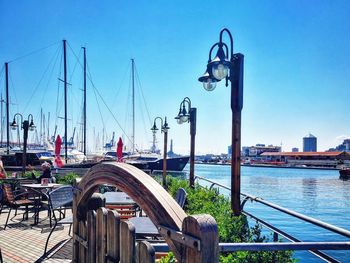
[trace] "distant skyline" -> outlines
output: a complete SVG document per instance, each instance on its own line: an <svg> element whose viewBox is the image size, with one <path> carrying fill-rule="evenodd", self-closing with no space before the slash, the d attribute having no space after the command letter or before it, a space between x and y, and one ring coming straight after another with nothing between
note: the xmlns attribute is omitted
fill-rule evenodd
<svg viewBox="0 0 350 263"><path fill-rule="evenodd" d="M103 142L109 141L114 130L117 138L122 135L121 129L97 94L97 89L120 125L130 135L130 59L135 58L138 73L137 86L142 86L142 93L137 90L136 105L137 120L136 143L141 148L150 148L152 137L150 129L155 116L167 116L170 127L169 136L174 142L174 152L188 155L190 140L188 124L178 125L174 119L178 112L179 104L185 96L189 97L197 111L196 153L226 153L231 141L230 89L221 82L213 92L206 92L197 78L205 71L209 49L219 38L219 31L226 26L234 36L234 51L245 55L244 81L244 104L242 114L242 146L251 146L259 143L281 145L284 151L290 151L294 146L302 150L302 138L310 133L317 137L318 150L323 151L338 145L345 139L350 137L350 124L348 111L350 94L350 2L337 0L285 1L222 1L211 5L200 1L99 1L37 0L20 2L5 0L0 0L0 90L4 98L4 63L9 62L10 77L11 121L15 112L33 114L38 126L41 107L46 115L50 111L50 134L57 123L58 133L63 136L62 115L62 85L57 78L62 78L61 43L63 38L68 40L68 78L71 84L69 88L69 138L74 126L81 137L79 126L81 122L82 70L75 56L81 57L81 47L86 46L89 69L95 88L88 81L88 131L90 148L96 143L97 133L102 144L102 130L104 126L107 136ZM162 149L163 136L158 133L158 148ZM50 45L52 46L28 56L21 56ZM143 105L142 96L147 101L147 109Z"/></svg>

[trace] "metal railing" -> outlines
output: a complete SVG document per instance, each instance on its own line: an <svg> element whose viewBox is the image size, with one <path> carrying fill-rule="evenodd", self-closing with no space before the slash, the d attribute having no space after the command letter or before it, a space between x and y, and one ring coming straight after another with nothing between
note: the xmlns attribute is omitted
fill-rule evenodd
<svg viewBox="0 0 350 263"><path fill-rule="evenodd" d="M245 197L241 205L242 213L258 222L273 232L274 240L276 242L278 241L278 236L281 236L293 243L221 243L219 244L220 252L231 252L243 250L248 251L271 251L294 250L306 250L323 260L327 262L341 262L323 252L318 250L350 250L350 242L304 242L265 221L243 210L245 203L249 200L257 202L288 215L322 228L343 236L350 238L350 231L324 222L319 220L302 214L267 201L255 196L244 193L240 194ZM209 189L211 189L215 186L217 186L227 190L231 190L229 187L200 176L195 176L195 180L202 180L210 183Z"/></svg>

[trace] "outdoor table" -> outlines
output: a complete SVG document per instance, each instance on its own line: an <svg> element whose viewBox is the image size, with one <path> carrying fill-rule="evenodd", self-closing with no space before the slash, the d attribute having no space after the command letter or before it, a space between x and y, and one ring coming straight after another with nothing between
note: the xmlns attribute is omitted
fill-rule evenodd
<svg viewBox="0 0 350 263"><path fill-rule="evenodd" d="M106 200L106 204L111 205L136 205L136 202L129 196L126 193L122 192L107 192L103 194L105 196Z"/></svg>
<svg viewBox="0 0 350 263"><path fill-rule="evenodd" d="M29 188L37 190L46 190L44 189L50 190L54 188L57 188L64 185L60 184L54 183L50 183L46 185L43 185L38 183L36 184L23 184L22 186L26 188Z"/></svg>
<svg viewBox="0 0 350 263"><path fill-rule="evenodd" d="M128 220L135 226L135 232L137 236L148 237L146 236L153 237L158 236L160 235L157 228L150 219L149 217L133 217Z"/></svg>

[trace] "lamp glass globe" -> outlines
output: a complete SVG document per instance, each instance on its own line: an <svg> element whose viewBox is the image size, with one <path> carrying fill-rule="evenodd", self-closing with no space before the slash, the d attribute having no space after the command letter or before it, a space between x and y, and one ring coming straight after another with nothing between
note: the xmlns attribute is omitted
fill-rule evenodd
<svg viewBox="0 0 350 263"><path fill-rule="evenodd" d="M181 115L181 122L184 123L188 121L188 116L187 115L183 115L182 117Z"/></svg>
<svg viewBox="0 0 350 263"><path fill-rule="evenodd" d="M216 88L216 84L215 80L214 82L210 79L209 79L205 82L203 82L203 86L205 90L210 91L214 90Z"/></svg>
<svg viewBox="0 0 350 263"><path fill-rule="evenodd" d="M227 77L228 73L228 67L220 63L221 64L214 65L212 69L212 73L215 78L219 80L221 80Z"/></svg>

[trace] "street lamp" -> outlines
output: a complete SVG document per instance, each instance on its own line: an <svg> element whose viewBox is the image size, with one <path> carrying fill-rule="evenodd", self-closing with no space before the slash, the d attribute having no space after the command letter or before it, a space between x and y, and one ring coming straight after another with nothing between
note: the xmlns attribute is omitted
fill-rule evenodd
<svg viewBox="0 0 350 263"><path fill-rule="evenodd" d="M191 137L190 154L190 170L189 183L191 187L194 187L194 173L195 145L196 125L196 121L197 109L191 107L191 100L187 97L185 97L181 103L178 115L174 118L177 120L178 124L181 124L186 122L190 122L190 133ZM186 108L187 105L187 110Z"/></svg>
<svg viewBox="0 0 350 263"><path fill-rule="evenodd" d="M215 89L217 82L225 79L227 87L230 80L231 85L231 99L232 121L232 144L231 149L232 153L231 164L231 205L234 215L240 215L241 210L240 203L240 159L241 137L241 112L243 105L243 72L244 56L239 53L233 54L233 39L229 30L225 28L220 33L219 41L212 46L209 53L209 59L206 71L198 80L203 83L203 87L208 91L211 91ZM228 46L221 40L225 31L230 38L230 53ZM217 47L217 53L214 59L212 59L212 51Z"/></svg>
<svg viewBox="0 0 350 263"><path fill-rule="evenodd" d="M163 187L165 188L167 187L166 182L166 172L167 154L167 140L168 130L171 128L168 126L167 119L165 116L164 123L163 125L163 119L160 117L156 117L154 120L154 124L151 130L153 133L153 135L154 137L158 129L156 125L156 121L158 118L161 122L161 132L164 133L164 141L163 160Z"/></svg>
<svg viewBox="0 0 350 263"><path fill-rule="evenodd" d="M28 119L23 121L23 117L20 113L16 113L14 116L13 121L10 126L11 126L13 130L16 130L18 128L18 124L16 122L16 117L17 115L20 116L21 120L21 129L23 129L23 145L22 164L22 172L23 176L24 176L26 168L26 158L27 144L28 134L28 130L32 131L34 130L36 126L34 124L33 119L33 115L31 114L28 115Z"/></svg>

